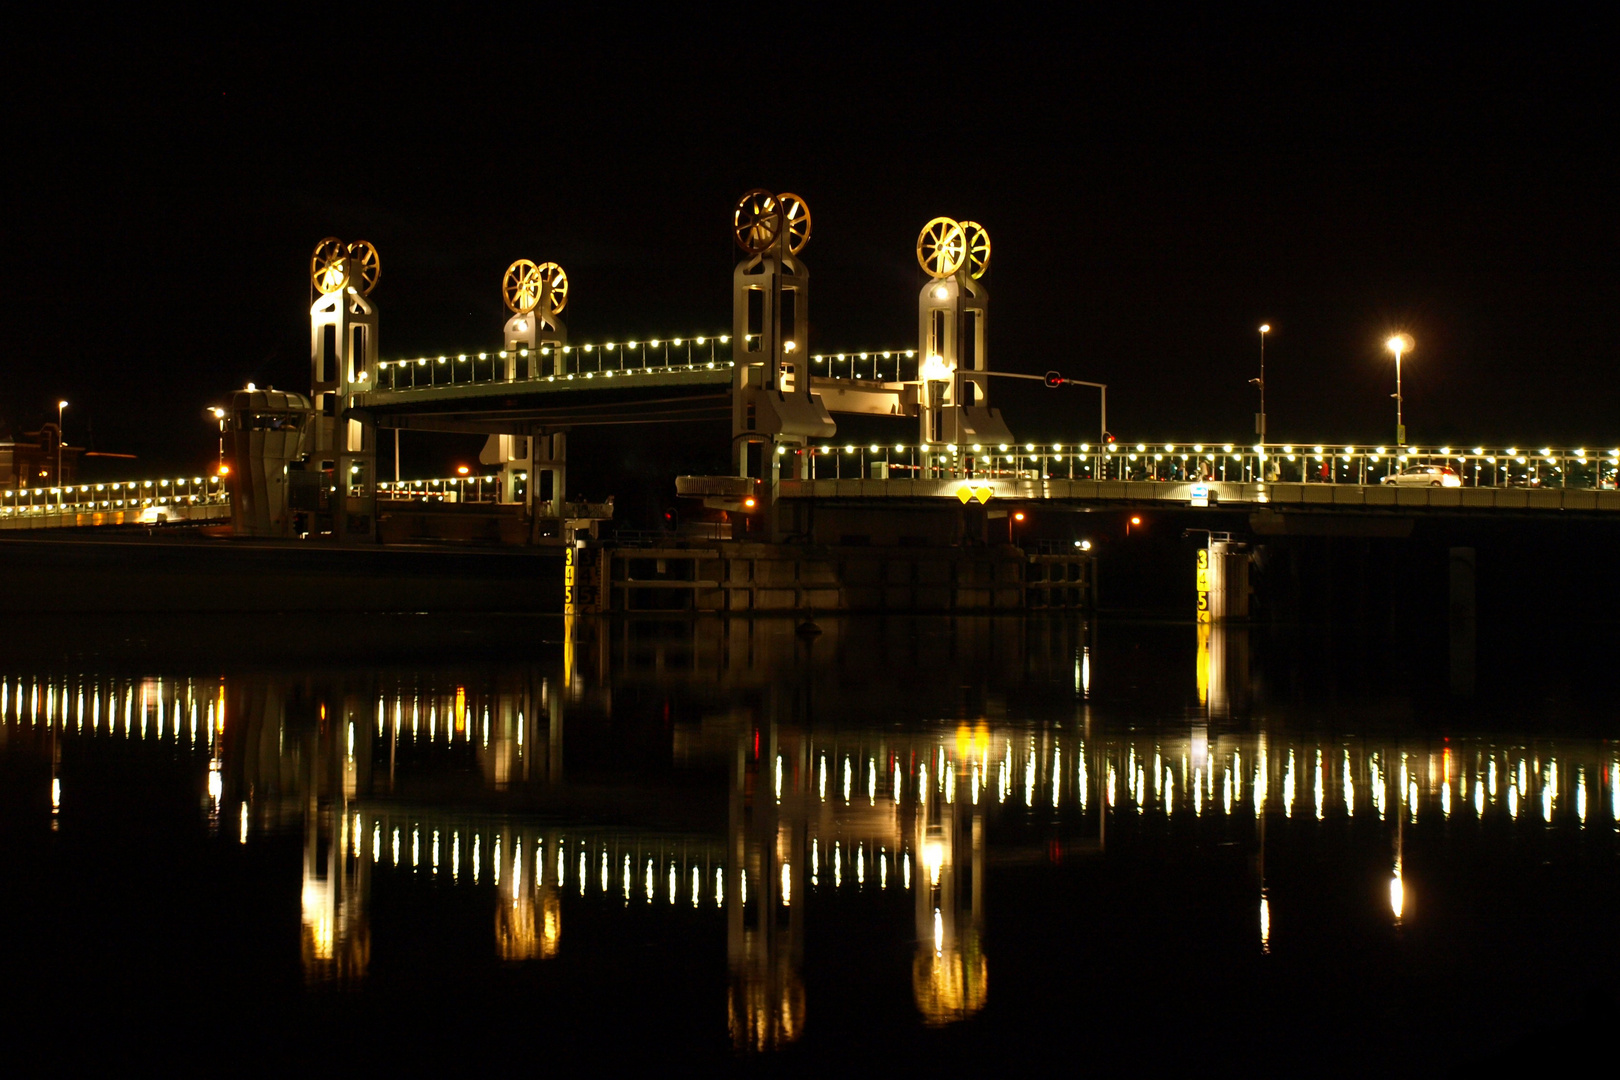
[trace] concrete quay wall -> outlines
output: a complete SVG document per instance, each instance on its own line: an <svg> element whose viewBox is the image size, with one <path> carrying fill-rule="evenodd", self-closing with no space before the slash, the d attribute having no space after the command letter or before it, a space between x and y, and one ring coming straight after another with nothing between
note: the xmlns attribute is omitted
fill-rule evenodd
<svg viewBox="0 0 1620 1080"><path fill-rule="evenodd" d="M1008 545L958 548L834 546L720 542L701 546L583 549L579 554L580 608L608 612L673 611L750 613L827 612L954 612L1017 611L1033 608L1089 609L1094 601L1094 566L1088 555L1034 556Z"/></svg>
<svg viewBox="0 0 1620 1080"><path fill-rule="evenodd" d="M559 613L562 609L563 560L557 548L350 547L303 541L246 541L196 537L140 537L76 534L47 538L37 533L0 538L0 604L9 613L99 613L250 612L273 613L477 612Z"/></svg>

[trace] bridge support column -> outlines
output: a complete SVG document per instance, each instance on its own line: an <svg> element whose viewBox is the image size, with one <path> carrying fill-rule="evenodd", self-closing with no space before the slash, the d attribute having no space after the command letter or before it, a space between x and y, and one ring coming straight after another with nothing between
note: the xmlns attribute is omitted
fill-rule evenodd
<svg viewBox="0 0 1620 1080"><path fill-rule="evenodd" d="M1208 548L1199 552L1199 622L1217 623L1233 619L1246 619L1249 614L1249 556L1246 545L1230 541L1211 539Z"/></svg>
<svg viewBox="0 0 1620 1080"><path fill-rule="evenodd" d="M351 413L337 422L339 451L336 457L332 489L333 533L338 542L375 541L377 526L376 425L369 415Z"/></svg>
<svg viewBox="0 0 1620 1080"><path fill-rule="evenodd" d="M514 503L518 501L515 492L519 474L532 475L533 447L533 437L525 434L501 434L490 436L480 454L480 463L487 465L501 465L499 502ZM527 493L523 501L526 506L531 506L531 499Z"/></svg>
<svg viewBox="0 0 1620 1080"><path fill-rule="evenodd" d="M564 514L566 498L566 446L567 436L565 432L546 433L530 437L529 455L530 467L525 502L528 507L532 523L531 536L538 537L539 522L543 518L561 518Z"/></svg>

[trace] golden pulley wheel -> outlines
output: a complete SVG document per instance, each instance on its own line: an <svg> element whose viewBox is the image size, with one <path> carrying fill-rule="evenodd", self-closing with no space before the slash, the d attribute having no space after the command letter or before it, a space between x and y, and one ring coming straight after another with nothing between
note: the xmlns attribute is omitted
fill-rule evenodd
<svg viewBox="0 0 1620 1080"><path fill-rule="evenodd" d="M311 282L319 293L328 294L341 290L348 281L349 273L347 253L344 244L335 237L328 237L318 243L311 258L310 269Z"/></svg>
<svg viewBox="0 0 1620 1080"><path fill-rule="evenodd" d="M758 256L769 249L776 239L781 217L780 204L776 195L766 189L753 189L742 196L734 210L734 239L744 251ZM808 213L806 212L806 226L808 229Z"/></svg>
<svg viewBox="0 0 1620 1080"><path fill-rule="evenodd" d="M362 296L369 295L376 285L380 274L380 259L374 246L367 241L360 240L350 243L347 247L347 252L351 282Z"/></svg>
<svg viewBox="0 0 1620 1080"><path fill-rule="evenodd" d="M791 193L782 193L776 197L788 232L787 241L789 254L798 254L809 240L811 232L811 215L807 203L800 197Z"/></svg>
<svg viewBox="0 0 1620 1080"><path fill-rule="evenodd" d="M555 262L545 262L536 267L536 274L541 284L548 288L549 296L549 306L551 314L560 314L566 305L568 296L568 280L565 271Z"/></svg>
<svg viewBox="0 0 1620 1080"><path fill-rule="evenodd" d="M539 301L544 288L537 265L532 260L520 259L508 266L503 279L503 296L507 307L516 314L526 314L532 311Z"/></svg>
<svg viewBox="0 0 1620 1080"><path fill-rule="evenodd" d="M945 278L955 273L963 264L967 250L962 226L952 218L942 216L937 217L926 224L919 235L916 247L919 264L933 278Z"/></svg>
<svg viewBox="0 0 1620 1080"><path fill-rule="evenodd" d="M960 223L963 232L969 274L976 279L981 278L988 268L991 254L991 245L988 231L982 225L972 221L962 221Z"/></svg>

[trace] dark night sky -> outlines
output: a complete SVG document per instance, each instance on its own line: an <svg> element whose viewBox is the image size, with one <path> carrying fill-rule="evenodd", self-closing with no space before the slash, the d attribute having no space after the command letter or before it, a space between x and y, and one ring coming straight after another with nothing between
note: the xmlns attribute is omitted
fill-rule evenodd
<svg viewBox="0 0 1620 1080"><path fill-rule="evenodd" d="M714 332L729 325L730 205L749 186L798 191L812 206L812 349L915 346L916 230L936 213L983 221L994 238L990 353L994 368L1038 374L1050 368L1111 384L1111 427L1123 440L1249 438L1259 322L1269 321L1270 426L1278 440L1382 442L1393 438L1392 366L1380 343L1395 328L1417 338L1404 373L1413 440L1616 444L1615 113L1608 30L1590 26L1279 28L1073 26L933 54L917 31L802 43L784 78L680 33L629 42L575 29L518 69L508 44L359 48L343 63L305 46L20 43L5 55L0 423L32 429L67 397L69 440L142 455L141 470L207 462L214 442L201 410L247 380L307 388L308 251L321 236L366 237L381 250L382 355L476 350L499 342L499 274L517 256L560 261L571 275L570 328L577 340ZM1020 437L1075 440L1095 432L1093 397L1031 386L997 386L997 400Z"/></svg>

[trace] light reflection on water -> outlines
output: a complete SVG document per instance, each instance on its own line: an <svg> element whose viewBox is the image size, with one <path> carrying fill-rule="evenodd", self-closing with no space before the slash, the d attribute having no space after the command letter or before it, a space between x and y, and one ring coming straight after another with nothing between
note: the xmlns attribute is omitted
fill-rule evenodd
<svg viewBox="0 0 1620 1080"><path fill-rule="evenodd" d="M505 963L543 963L596 944L565 934L566 923L641 910L665 912L665 933L718 931L730 977L721 1021L737 1050L766 1050L799 1041L816 1008L805 974L806 936L828 904L868 905L890 939L908 948L912 1015L929 1027L972 1019L991 1001L996 945L985 893L998 868L1106 859L1112 847L1234 845L1253 854L1246 900L1252 953L1282 953L1305 918L1272 888L1267 828L1330 851L1351 828L1389 853L1366 890L1386 926L1405 929L1424 916L1425 897L1410 875L1458 826L1494 827L1496 837L1620 827L1620 754L1608 740L1386 731L1346 735L1299 728L1250 710L1236 633L1200 628L1187 681L1194 697L1181 716L1145 723L1126 706L1109 717L1095 699L1110 675L1086 625L1069 625L1014 652L1011 681L960 675L953 666L991 647L971 643L923 669L969 680L975 701L958 715L905 709L906 687L882 688L810 663L814 645L772 629L704 624L636 639L628 628L570 634L560 665L237 675L5 672L0 687L6 753L41 753L51 762L48 797L52 821L74 809L73 762L114 744L157 745L184 752L207 830L236 845L293 833L302 837L300 959L308 983L364 987L373 972L375 887L475 890L492 895L491 951ZM615 752L591 732L625 698L650 690L692 704L660 736L670 769L705 776L725 810L710 816L609 813L581 791L637 792L635 775L608 776ZM1008 688L1049 680L1064 693L1020 714ZM590 746L582 767L568 748L582 735Z"/></svg>

